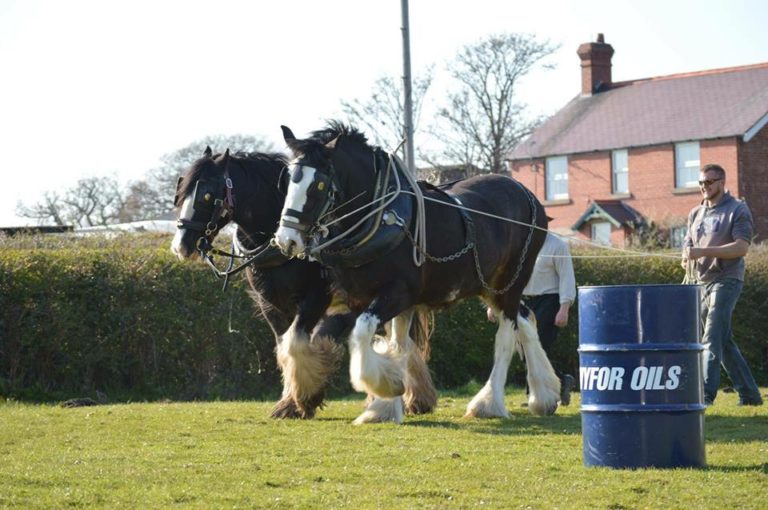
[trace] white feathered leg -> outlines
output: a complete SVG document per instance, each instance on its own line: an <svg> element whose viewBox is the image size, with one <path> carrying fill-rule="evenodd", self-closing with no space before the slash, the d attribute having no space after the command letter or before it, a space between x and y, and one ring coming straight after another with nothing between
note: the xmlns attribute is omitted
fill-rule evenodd
<svg viewBox="0 0 768 510"><path fill-rule="evenodd" d="M497 312L499 326L495 338L494 364L489 378L485 385L477 394L468 405L465 417L491 418L496 417L501 417L505 418L509 416L504 400L505 385L509 366L514 353L513 322Z"/></svg>
<svg viewBox="0 0 768 510"><path fill-rule="evenodd" d="M516 340L524 354L526 364L529 393L528 408L531 413L538 416L551 415L556 411L560 394L560 382L547 356L540 343L535 323L528 320L518 314L518 330L516 334Z"/></svg>
<svg viewBox="0 0 768 510"><path fill-rule="evenodd" d="M385 347L382 353L376 351L373 345L374 335L380 319L369 313L363 313L358 318L349 340L350 360L350 376L353 387L357 390L385 398L396 398L404 393L404 369L401 355L397 350Z"/></svg>

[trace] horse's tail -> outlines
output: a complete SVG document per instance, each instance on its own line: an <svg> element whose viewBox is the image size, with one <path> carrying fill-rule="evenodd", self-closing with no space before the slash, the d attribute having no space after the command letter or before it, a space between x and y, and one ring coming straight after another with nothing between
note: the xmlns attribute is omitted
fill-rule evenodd
<svg viewBox="0 0 768 510"><path fill-rule="evenodd" d="M414 317L411 324L410 336L419 350L421 358L426 362L429 361L431 349L430 339L434 329L434 312L431 311L424 307L417 307Z"/></svg>

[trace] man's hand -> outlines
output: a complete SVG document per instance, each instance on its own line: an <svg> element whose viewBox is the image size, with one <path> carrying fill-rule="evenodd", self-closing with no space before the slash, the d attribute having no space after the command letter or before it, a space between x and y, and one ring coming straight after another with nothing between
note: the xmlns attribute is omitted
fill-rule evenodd
<svg viewBox="0 0 768 510"><path fill-rule="evenodd" d="M562 328L566 326L568 322L569 312L570 303L562 303L556 315L554 323L558 328Z"/></svg>
<svg viewBox="0 0 768 510"><path fill-rule="evenodd" d="M690 246L683 247L683 258L685 261L690 260L694 260L703 256L701 253L702 249Z"/></svg>

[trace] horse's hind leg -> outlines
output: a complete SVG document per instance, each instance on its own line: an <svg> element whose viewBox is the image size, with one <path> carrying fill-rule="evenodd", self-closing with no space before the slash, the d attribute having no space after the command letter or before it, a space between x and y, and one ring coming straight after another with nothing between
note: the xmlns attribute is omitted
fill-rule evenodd
<svg viewBox="0 0 768 510"><path fill-rule="evenodd" d="M406 411L410 414L422 414L432 412L437 404L437 393L427 366L410 334L413 321L414 310L412 309L400 314L391 321L391 343L394 342L399 350L405 354L406 369L405 376L405 390L403 398Z"/></svg>
<svg viewBox="0 0 768 510"><path fill-rule="evenodd" d="M528 409L533 414L541 416L553 414L557 408L560 392L560 382L545 352L542 347L538 336L534 314L526 306L521 304L520 313L518 314L516 339L526 362L529 393Z"/></svg>
<svg viewBox="0 0 768 510"><path fill-rule="evenodd" d="M468 405L465 417L491 418L496 417L509 417L504 400L506 379L509 366L514 353L515 342L514 333L514 323L502 313L497 313L498 327L495 339L494 364L489 378L485 385L475 396Z"/></svg>

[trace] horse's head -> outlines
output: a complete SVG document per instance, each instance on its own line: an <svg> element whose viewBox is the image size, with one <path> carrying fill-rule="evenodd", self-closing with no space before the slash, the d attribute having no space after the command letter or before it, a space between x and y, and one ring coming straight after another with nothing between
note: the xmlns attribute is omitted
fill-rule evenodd
<svg viewBox="0 0 768 510"><path fill-rule="evenodd" d="M285 255L302 257L306 252L307 239L318 229L318 221L333 204L335 183L334 169L331 159L331 153L338 138L325 142L317 136L304 140L298 140L289 128L282 126L283 134L285 141L294 154L294 159L289 163L287 172L290 180L288 184L279 227L275 235L275 240L280 249Z"/></svg>
<svg viewBox="0 0 768 510"><path fill-rule="evenodd" d="M198 252L204 253L211 249L213 240L217 234L232 218L234 211L232 184L227 168L230 156L228 150L222 155L214 156L209 146L201 158L194 162L185 174L179 178L174 203L177 209L177 231L172 242L171 251L181 259L188 258Z"/></svg>

